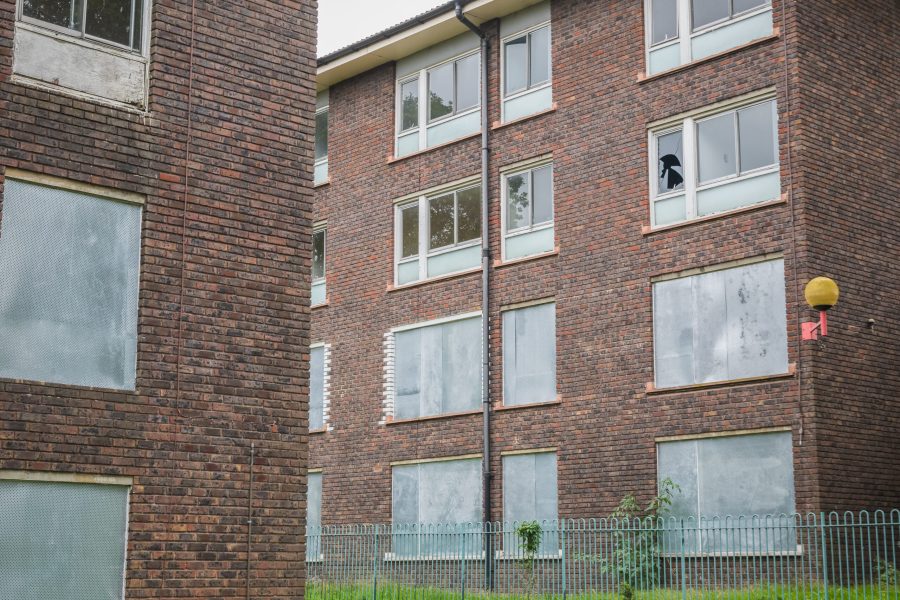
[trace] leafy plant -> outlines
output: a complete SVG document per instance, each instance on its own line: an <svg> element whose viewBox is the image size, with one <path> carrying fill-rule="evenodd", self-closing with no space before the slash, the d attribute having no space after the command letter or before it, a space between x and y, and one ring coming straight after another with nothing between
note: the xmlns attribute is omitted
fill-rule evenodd
<svg viewBox="0 0 900 600"><path fill-rule="evenodd" d="M528 596L530 597L534 591L535 581L535 574L534 572L535 560L539 551L542 535L542 529L540 524L536 521L527 521L519 524L515 531L518 537L520 549L522 550L522 558L518 561L527 574L528 590Z"/></svg>
<svg viewBox="0 0 900 600"><path fill-rule="evenodd" d="M878 577L878 581L885 586L895 586L898 582L898 575L897 568L893 563L879 559L876 566Z"/></svg>

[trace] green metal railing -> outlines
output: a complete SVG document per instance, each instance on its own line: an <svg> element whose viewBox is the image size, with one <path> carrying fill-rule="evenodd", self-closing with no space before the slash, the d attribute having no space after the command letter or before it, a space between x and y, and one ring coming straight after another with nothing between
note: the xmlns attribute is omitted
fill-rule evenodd
<svg viewBox="0 0 900 600"><path fill-rule="evenodd" d="M432 600L542 597L548 599L664 598L755 599L900 599L900 575L897 570L900 547L900 510L885 512L799 514L748 518L620 520L612 519L569 519L541 523L541 546L532 556L525 553L514 523L439 525L368 525L328 526L307 532L307 598L311 600Z"/></svg>

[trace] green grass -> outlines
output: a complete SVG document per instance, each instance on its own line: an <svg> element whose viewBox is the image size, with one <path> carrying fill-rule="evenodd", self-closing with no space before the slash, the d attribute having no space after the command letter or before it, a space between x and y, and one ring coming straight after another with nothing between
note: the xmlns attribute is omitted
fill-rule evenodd
<svg viewBox="0 0 900 600"><path fill-rule="evenodd" d="M826 596L825 587L819 586L799 586L775 586L738 589L698 590L688 590L685 597L691 600L896 600L900 597L900 586L862 586L846 588L829 587ZM460 590L445 590L427 587L415 587L386 582L378 584L377 600L459 600L462 596ZM562 594L535 594L531 596L523 593L488 593L477 590L466 590L465 600L564 600L625 600L622 595L608 592ZM318 582L308 582L306 588L306 600L373 600L373 588L371 583L337 585ZM659 589L636 591L632 600L683 600L681 589Z"/></svg>

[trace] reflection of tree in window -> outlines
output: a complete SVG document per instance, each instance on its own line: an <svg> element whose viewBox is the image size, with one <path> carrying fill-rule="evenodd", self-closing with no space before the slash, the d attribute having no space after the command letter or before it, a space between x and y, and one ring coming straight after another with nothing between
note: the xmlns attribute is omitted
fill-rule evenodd
<svg viewBox="0 0 900 600"><path fill-rule="evenodd" d="M419 95L418 84L418 80L412 80L401 85L401 131L403 131L414 128L418 126Z"/></svg>
<svg viewBox="0 0 900 600"><path fill-rule="evenodd" d="M454 244L454 197L452 193L441 197L430 199L430 249L436 249Z"/></svg>
<svg viewBox="0 0 900 600"><path fill-rule="evenodd" d="M657 137L658 149L658 157L660 171L658 188L660 193L683 189L683 169L682 165L683 151L681 130Z"/></svg>
<svg viewBox="0 0 900 600"><path fill-rule="evenodd" d="M528 176L527 172L511 176L507 178L507 196L508 200L507 221L507 229L512 230L530 225L530 206Z"/></svg>
<svg viewBox="0 0 900 600"><path fill-rule="evenodd" d="M132 16L132 0L87 0L87 6L85 26L85 34L108 40L124 45L130 45L130 36ZM138 10L137 5L133 9Z"/></svg>
<svg viewBox="0 0 900 600"><path fill-rule="evenodd" d="M457 192L457 202L458 242L460 243L481 237L481 196L479 188L474 187Z"/></svg>
<svg viewBox="0 0 900 600"><path fill-rule="evenodd" d="M312 275L313 279L321 279L325 277L325 230L320 230L313 233L313 262Z"/></svg>
<svg viewBox="0 0 900 600"><path fill-rule="evenodd" d="M430 120L434 120L452 113L454 108L453 97L453 63L449 63L428 71L428 80Z"/></svg>
<svg viewBox="0 0 900 600"><path fill-rule="evenodd" d="M315 160L319 160L327 158L328 148L328 109L316 112L315 119L316 128L315 133Z"/></svg>
<svg viewBox="0 0 900 600"><path fill-rule="evenodd" d="M81 19L83 11L83 5L82 0L23 0L23 16L35 19L58 26L81 30Z"/></svg>
<svg viewBox="0 0 900 600"><path fill-rule="evenodd" d="M402 258L418 255L419 229L418 217L419 213L418 204L402 209Z"/></svg>

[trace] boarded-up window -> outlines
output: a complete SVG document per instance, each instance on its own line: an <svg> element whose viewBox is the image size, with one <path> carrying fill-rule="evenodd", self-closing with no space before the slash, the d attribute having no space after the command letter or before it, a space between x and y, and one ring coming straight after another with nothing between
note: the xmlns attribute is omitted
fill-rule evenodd
<svg viewBox="0 0 900 600"><path fill-rule="evenodd" d="M325 346L317 346L310 349L310 381L309 385L310 389L309 414L309 429L313 431L324 429L324 391L325 369Z"/></svg>
<svg viewBox="0 0 900 600"><path fill-rule="evenodd" d="M307 537L307 560L317 560L321 555L321 531L322 521L321 517L322 503L322 472L309 473L307 477L306 521Z"/></svg>
<svg viewBox="0 0 900 600"><path fill-rule="evenodd" d="M556 553L559 547L556 522L558 516L557 489L557 460L555 452L542 452L540 453L509 455L503 457L503 501L504 519L510 531L514 530L513 524L528 521L538 521L542 527L542 538L539 553L545 555ZM504 538L504 551L507 556L521 557L521 546L516 534L512 533Z"/></svg>
<svg viewBox="0 0 900 600"><path fill-rule="evenodd" d="M479 409L481 402L481 321L479 316L395 332L395 371L396 385L394 419L406 419Z"/></svg>
<svg viewBox="0 0 900 600"><path fill-rule="evenodd" d="M707 552L727 550L728 545L759 550L793 550L796 544L792 520L777 519L780 514L791 515L795 509L795 498L791 432L786 431L658 443L658 472L660 480L668 478L681 487L672 504L672 516L689 521L688 530L695 528L699 518L703 520L697 538L689 540L690 549ZM753 520L754 516L774 515L774 519ZM737 543L736 535L746 537L742 544Z"/></svg>
<svg viewBox="0 0 900 600"><path fill-rule="evenodd" d="M556 351L555 302L520 309L505 311L503 315L503 371L504 393L503 401L505 405L518 405L553 401L556 397Z"/></svg>
<svg viewBox="0 0 900 600"><path fill-rule="evenodd" d="M392 519L394 526L393 550L395 554L407 556L427 556L472 554L480 551L481 536L474 533L480 531L481 513L481 459L473 458L402 465L395 465L392 470Z"/></svg>
<svg viewBox="0 0 900 600"><path fill-rule="evenodd" d="M123 597L127 520L128 485L120 485L27 481L0 479L0 598L22 600L64 599L69 600L119 599Z"/></svg>
<svg viewBox="0 0 900 600"><path fill-rule="evenodd" d="M141 206L14 180L7 180L0 226L0 340L0 377L117 389L135 389Z"/></svg>
<svg viewBox="0 0 900 600"><path fill-rule="evenodd" d="M788 369L784 269L783 260L779 259L655 283L653 289L655 374L657 387L668 387L786 373Z"/></svg>

